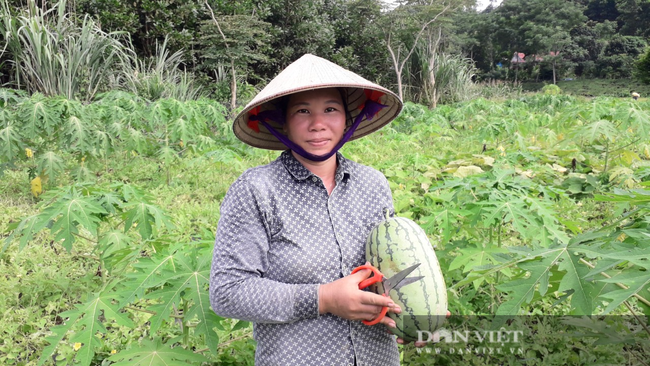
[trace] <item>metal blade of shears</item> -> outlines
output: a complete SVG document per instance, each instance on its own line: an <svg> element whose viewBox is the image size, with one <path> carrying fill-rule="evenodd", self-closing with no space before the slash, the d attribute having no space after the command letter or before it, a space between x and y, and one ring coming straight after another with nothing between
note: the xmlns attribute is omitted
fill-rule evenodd
<svg viewBox="0 0 650 366"><path fill-rule="evenodd" d="M397 290L404 286L414 283L424 278L424 276L419 276L417 277L410 277L406 278L399 283L393 287L393 290Z"/></svg>
<svg viewBox="0 0 650 366"><path fill-rule="evenodd" d="M390 278L383 281L384 289L387 295L391 289L395 289L403 281L407 278L409 274L415 270L421 263L416 264L411 266L399 272Z"/></svg>

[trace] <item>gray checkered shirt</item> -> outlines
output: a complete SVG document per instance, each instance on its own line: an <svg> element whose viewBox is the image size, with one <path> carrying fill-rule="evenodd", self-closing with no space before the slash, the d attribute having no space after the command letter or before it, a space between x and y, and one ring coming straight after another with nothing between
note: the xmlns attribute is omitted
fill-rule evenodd
<svg viewBox="0 0 650 366"><path fill-rule="evenodd" d="M359 321L350 321L330 314L318 315L318 286L349 275L355 267L365 263L365 240L371 228L383 218L386 210L393 214L392 196L386 179L379 171L348 160L337 152L336 187L329 197L321 179L305 168L289 151L285 151L278 159L267 165L247 170L232 184L222 204L213 257L210 286L210 298L213 310L221 316L252 321L254 325L254 337L257 341L256 364L285 366L296 365L354 365L368 366L399 365L399 354L394 336L388 334L385 325L366 326Z"/></svg>

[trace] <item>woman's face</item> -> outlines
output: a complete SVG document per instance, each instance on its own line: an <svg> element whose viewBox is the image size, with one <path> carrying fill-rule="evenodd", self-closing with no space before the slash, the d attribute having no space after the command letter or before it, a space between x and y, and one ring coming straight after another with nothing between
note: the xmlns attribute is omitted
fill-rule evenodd
<svg viewBox="0 0 650 366"><path fill-rule="evenodd" d="M346 116L344 104L338 90L334 88L312 90L294 94L290 96L287 106L286 119L284 129L289 139L300 146L306 151L315 155L321 155L329 153L342 138L346 125Z"/></svg>

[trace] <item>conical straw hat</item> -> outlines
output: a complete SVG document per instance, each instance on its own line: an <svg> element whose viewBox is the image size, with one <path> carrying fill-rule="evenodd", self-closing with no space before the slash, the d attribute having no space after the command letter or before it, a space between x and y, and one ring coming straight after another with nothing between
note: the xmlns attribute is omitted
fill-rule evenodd
<svg viewBox="0 0 650 366"><path fill-rule="evenodd" d="M378 91L382 95L377 102L387 106L382 109L370 120L363 120L349 140L353 140L374 132L390 122L399 114L402 108L402 103L398 96L389 90L367 80L362 77L327 60L310 54L306 54L288 66L279 74L238 114L233 123L233 130L236 136L245 143L254 147L272 150L284 150L288 148L275 137L264 127L260 124L256 129L249 127L248 120L251 111L258 107L260 111L278 109L274 103L281 97L303 91L324 88L340 88L346 92L348 111L353 120L360 112L366 100L366 91ZM267 123L280 133L284 134L281 124L267 119Z"/></svg>

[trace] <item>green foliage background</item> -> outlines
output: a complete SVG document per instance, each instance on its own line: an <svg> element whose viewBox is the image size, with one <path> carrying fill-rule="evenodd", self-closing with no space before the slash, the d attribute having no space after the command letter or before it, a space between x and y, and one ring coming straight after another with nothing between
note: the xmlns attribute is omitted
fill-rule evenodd
<svg viewBox="0 0 650 366"><path fill-rule="evenodd" d="M213 102L164 99L151 103L120 91L103 95L87 106L61 97L28 96L14 90L3 90L3 116L0 134L3 168L0 229L4 234L1 256L0 303L2 340L0 362L10 365L43 364L131 364L138 362L253 364L254 345L249 323L219 318L210 310L207 289L212 248L221 200L230 184L246 168L270 162L278 153L245 147L231 136L225 110ZM420 223L436 247L447 282L451 313L462 315L493 314L545 314L560 315L649 314L648 239L650 200L650 119L647 100L599 98L588 100L549 92L496 102L480 99L432 109L408 102L399 118L380 132L344 146L345 156L381 170L389 179L397 212ZM636 362L647 349L648 333L621 332L626 351L601 336L571 338L574 349L586 347L608 362ZM467 355L441 358L450 362L501 363L524 359L562 365L582 356L567 348L564 340L539 348L530 344L522 356ZM30 172L48 175L44 193L35 199L30 191ZM403 346L405 363L420 364L437 360ZM552 363L545 355L554 354Z"/></svg>
<svg viewBox="0 0 650 366"><path fill-rule="evenodd" d="M0 38L6 46L0 53L0 82L8 87L90 101L96 93L117 89L132 91L147 99L172 97L184 100L207 96L224 103L232 110L243 105L281 69L305 53L311 53L327 58L371 80L403 94L405 99L427 105L468 100L477 95L473 89L459 95L470 81L495 80L549 82L580 78L628 79L635 77L645 84L643 55L648 44L649 12L642 11L648 5L643 1L619 1L507 0L478 12L474 0L455 0L443 3L420 1L394 2L392 7L381 1L325 0L221 1L153 1L121 2L112 0L48 2L1 0ZM463 76L455 85L431 82L431 74L437 71L445 81ZM526 63L512 64L514 52L524 52ZM455 64L452 75L442 71L449 67L450 60ZM388 44L398 56L393 60Z"/></svg>
<svg viewBox="0 0 650 366"><path fill-rule="evenodd" d="M446 278L451 312L460 315L649 315L650 107L642 89L640 100L599 97L587 99L562 93L580 82L542 86L540 94L524 93L522 85L493 79L548 81L555 77L629 77L633 72L644 81L649 12L635 12L647 4L636 1L574 3L554 0L510 0L478 14L465 0L440 4L408 0L389 10L380 1L308 0L179 2L60 1L53 3L3 0L0 18L0 79L13 89L0 89L0 288L0 363L6 365L253 364L254 345L250 324L216 316L209 307L207 290L212 246L222 198L229 186L245 169L272 161L278 154L245 147L231 134L231 117L279 70L306 52L318 54L394 90L401 75L406 101L403 113L391 125L366 138L345 145L345 156L381 170L389 179L398 215L412 218L425 229L436 249ZM407 345L401 348L405 364L455 363L504 364L525 362L532 364L639 363L648 352L649 329L616 329L615 335L588 321L573 324L582 337L531 344L519 355L468 354L432 358ZM611 83L572 94L627 96L633 84L619 80L618 89ZM514 51L542 57L515 67L509 64ZM549 335L552 320L535 324L534 333ZM388 40L400 56L393 61L387 47Z"/></svg>

